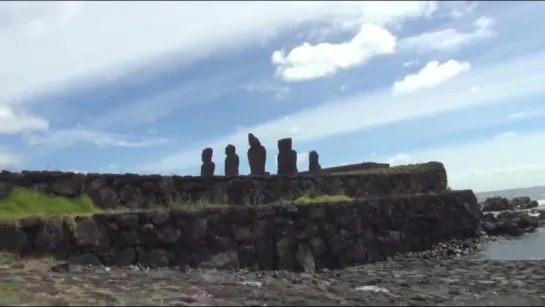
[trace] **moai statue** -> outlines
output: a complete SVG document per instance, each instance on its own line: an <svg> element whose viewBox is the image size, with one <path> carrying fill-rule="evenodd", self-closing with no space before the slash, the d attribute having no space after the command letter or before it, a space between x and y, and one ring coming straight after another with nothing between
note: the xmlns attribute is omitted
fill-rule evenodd
<svg viewBox="0 0 545 307"><path fill-rule="evenodd" d="M230 144L226 146L225 151L226 158L225 159L224 170L225 176L238 176L239 174L239 157L237 153L236 155L236 149L234 145Z"/></svg>
<svg viewBox="0 0 545 307"><path fill-rule="evenodd" d="M277 164L278 168L277 173L279 175L289 175L298 173L297 166L297 152L292 149L292 138L286 138L278 141L278 150L279 152L277 158Z"/></svg>
<svg viewBox="0 0 545 307"><path fill-rule="evenodd" d="M213 149L211 148L206 148L202 151L201 158L202 162L201 171L201 176L203 177L207 177L214 176L215 168L215 164L212 160L213 154Z"/></svg>
<svg viewBox="0 0 545 307"><path fill-rule="evenodd" d="M262 146L258 138L251 133L248 133L248 140L250 148L247 150L248 162L250 167L250 171L251 175L265 175L266 154L266 150L264 146Z"/></svg>
<svg viewBox="0 0 545 307"><path fill-rule="evenodd" d="M317 152L315 151L311 151L309 154L309 172L318 172L321 170L321 166L319 163L319 156Z"/></svg>

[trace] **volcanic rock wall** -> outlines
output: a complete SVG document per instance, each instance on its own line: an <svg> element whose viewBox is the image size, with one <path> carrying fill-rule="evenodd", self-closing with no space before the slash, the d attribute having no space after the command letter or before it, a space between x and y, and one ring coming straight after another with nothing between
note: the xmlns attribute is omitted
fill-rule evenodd
<svg viewBox="0 0 545 307"><path fill-rule="evenodd" d="M30 172L14 173L4 171L0 173L0 198L7 196L13 187L22 187L48 194L73 198L88 194L97 206L103 209L135 208L144 209L171 202L200 202L204 201L216 204L245 205L259 205L275 203L296 198L303 195L337 195L342 194L355 198L419 193L440 192L447 189L447 175L443 164L436 162L430 162L428 167L424 167L414 172L387 174L337 175L320 174L312 175L278 176L194 177L124 174L81 174L57 172Z"/></svg>
<svg viewBox="0 0 545 307"><path fill-rule="evenodd" d="M74 219L67 217L48 220L37 218L24 218L17 223L0 225L0 249L24 255L50 254L77 263L115 265L127 265L139 263L150 267L173 266L276 269L312 271L316 268L335 268L383 260L399 252L427 249L434 244L447 240L474 237L479 225L481 211L471 190L387 197L371 198L342 203L298 205L221 206L200 211L141 212L96 214L91 217L79 217Z"/></svg>
<svg viewBox="0 0 545 307"><path fill-rule="evenodd" d="M391 166L387 163L365 162L362 163L354 164L338 166L326 168L322 168L319 172L323 174L330 173L353 172L358 171L369 170L379 168L387 168ZM307 171L303 171L298 174L305 174L310 173Z"/></svg>

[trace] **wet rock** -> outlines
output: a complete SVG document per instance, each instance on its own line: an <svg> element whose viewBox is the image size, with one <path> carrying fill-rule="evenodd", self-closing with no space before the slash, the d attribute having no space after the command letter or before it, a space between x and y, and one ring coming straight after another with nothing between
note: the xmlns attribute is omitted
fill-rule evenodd
<svg viewBox="0 0 545 307"><path fill-rule="evenodd" d="M538 226L539 228L539 218L532 216L526 212L520 211L505 211L496 215L492 214L485 214L483 217L482 229L489 235L494 236L519 236L526 233L535 231Z"/></svg>
<svg viewBox="0 0 545 307"><path fill-rule="evenodd" d="M509 210L513 209L512 205L510 204L508 199L507 198L499 197L490 197L485 200L482 204L482 211L502 211Z"/></svg>
<svg viewBox="0 0 545 307"><path fill-rule="evenodd" d="M538 202L534 200L531 200L530 197L524 196L526 197L516 197L510 200L510 206L515 209L530 209L538 207Z"/></svg>
<svg viewBox="0 0 545 307"><path fill-rule="evenodd" d="M71 268L69 263L67 262L62 262L64 263L57 264L49 268L51 272L61 273L65 273L70 272Z"/></svg>

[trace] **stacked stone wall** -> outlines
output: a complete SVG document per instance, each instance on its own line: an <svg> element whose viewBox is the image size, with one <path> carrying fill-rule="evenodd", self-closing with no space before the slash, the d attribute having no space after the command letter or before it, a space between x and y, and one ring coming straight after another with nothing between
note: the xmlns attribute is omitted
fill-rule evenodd
<svg viewBox="0 0 545 307"><path fill-rule="evenodd" d="M353 198L374 197L420 193L437 193L447 190L447 173L442 163L431 162L425 167L421 167L417 171L404 173L364 174L339 174L335 175L325 174L309 174L285 176L237 176L233 177L217 176L205 177L120 174L83 174L56 172L29 172L15 173L4 171L0 173L0 198L6 198L13 187L21 187L52 195L73 198L88 195L99 208L106 209L141 209L152 208L159 204L175 202L207 202L215 204L244 205L262 205L293 200L301 196L336 195L342 194Z"/></svg>
<svg viewBox="0 0 545 307"><path fill-rule="evenodd" d="M428 249L435 244L452 239L461 239L475 236L479 226L481 211L473 192L468 190L399 196L368 198L349 202L296 205L220 206L198 211L180 211L111 213L97 214L89 217L25 218L18 222L0 225L0 249L23 255L54 255L74 263L113 265L141 264L152 267L165 266L231 268L279 269L311 272L318 268L337 268L383 260L402 252Z"/></svg>
<svg viewBox="0 0 545 307"><path fill-rule="evenodd" d="M364 163L345 165L326 168L322 168L319 172L324 174L331 173L351 172L368 170L382 168L388 168L391 166L386 163L366 162L362 162ZM299 174L305 174L310 172L304 170L303 172L299 172Z"/></svg>

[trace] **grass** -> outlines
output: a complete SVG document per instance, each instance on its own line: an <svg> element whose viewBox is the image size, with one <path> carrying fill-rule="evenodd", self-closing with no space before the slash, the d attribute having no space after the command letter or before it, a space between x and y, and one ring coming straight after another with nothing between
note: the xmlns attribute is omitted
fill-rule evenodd
<svg viewBox="0 0 545 307"><path fill-rule="evenodd" d="M102 210L95 206L92 200L86 195L78 199L74 200L63 197L46 195L46 194L19 187L14 187L6 199L0 199L0 221L10 221L17 220L23 217L32 216L65 215L87 215L102 212Z"/></svg>
<svg viewBox="0 0 545 307"><path fill-rule="evenodd" d="M78 199L70 199L65 197L53 196L19 187L14 187L6 199L0 199L0 223L16 222L22 218L32 216L56 218L62 216L82 216L106 212L97 207L86 194ZM171 198L166 203L157 205L149 210L168 210L179 209L192 211L196 211L223 206L222 204L214 204L205 198L195 202L188 199L179 198L175 199ZM327 202L333 202L352 201L351 197L344 195L329 195L311 196L306 193L294 199L283 199L277 204L282 205L296 204L299 205ZM126 210L131 212L140 211L136 208Z"/></svg>
<svg viewBox="0 0 545 307"><path fill-rule="evenodd" d="M338 172L333 174L383 174L406 173L411 173L423 171L427 169L436 167L436 164L422 163L418 164L414 164L402 165L385 168L375 168L362 170L342 172Z"/></svg>
<svg viewBox="0 0 545 307"><path fill-rule="evenodd" d="M346 195L341 194L337 195L322 195L313 197L307 194L305 194L300 196L293 200L285 200L281 201L281 204L294 204L299 205L319 203L326 202L324 203L331 202L335 202L352 201L353 199Z"/></svg>

